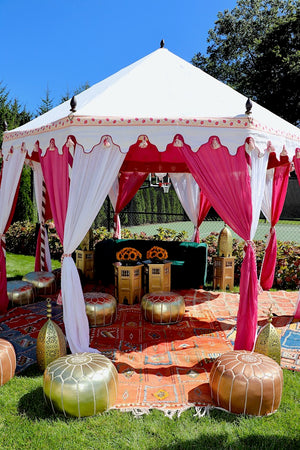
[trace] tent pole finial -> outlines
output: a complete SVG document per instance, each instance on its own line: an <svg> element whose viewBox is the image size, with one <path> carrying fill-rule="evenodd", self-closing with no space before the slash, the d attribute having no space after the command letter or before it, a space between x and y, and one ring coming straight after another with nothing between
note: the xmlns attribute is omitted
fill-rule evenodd
<svg viewBox="0 0 300 450"><path fill-rule="evenodd" d="M249 96L247 100L245 107L246 105L246 110L245 114L249 115L253 112L251 111L252 109L252 102Z"/></svg>
<svg viewBox="0 0 300 450"><path fill-rule="evenodd" d="M164 40L163 38L160 42L160 48L163 48L165 44L164 41Z"/></svg>
<svg viewBox="0 0 300 450"><path fill-rule="evenodd" d="M75 112L76 112L77 101L76 100L74 95L70 101L70 105L71 107L70 111L74 113Z"/></svg>
<svg viewBox="0 0 300 450"><path fill-rule="evenodd" d="M4 125L4 131L7 131L8 129L8 125L6 120L5 119L3 123Z"/></svg>

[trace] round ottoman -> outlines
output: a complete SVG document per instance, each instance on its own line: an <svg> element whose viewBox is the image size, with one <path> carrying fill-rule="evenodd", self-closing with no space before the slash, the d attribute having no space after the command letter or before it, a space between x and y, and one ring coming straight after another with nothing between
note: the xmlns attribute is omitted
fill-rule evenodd
<svg viewBox="0 0 300 450"><path fill-rule="evenodd" d="M216 405L232 413L255 415L259 416L266 415L273 413L278 409L281 399L283 384L283 377L282 370L278 364L272 359L264 355L247 351L242 350L238 351L230 351L218 357L213 364L209 382L211 391L211 395Z"/></svg>
<svg viewBox="0 0 300 450"><path fill-rule="evenodd" d="M56 292L56 288L55 275L51 272L39 271L37 272L31 272L27 274L23 277L23 280L26 281L30 283L34 286L37 295L50 295L55 293Z"/></svg>
<svg viewBox="0 0 300 450"><path fill-rule="evenodd" d="M104 356L98 353L79 353L58 358L49 364L44 372L43 385L44 396L47 404L51 406L53 412L62 412L65 416L69 415L77 417L91 416L104 411L111 407L115 402L117 397L118 383L118 374L116 369L112 362Z"/></svg>
<svg viewBox="0 0 300 450"><path fill-rule="evenodd" d="M159 291L150 293L144 295L141 302L141 307L144 318L148 321L159 324L173 324L181 321L184 315L185 311L185 305L184 298L180 295L173 292L168 292Z"/></svg>
<svg viewBox="0 0 300 450"><path fill-rule="evenodd" d="M14 376L16 367L16 356L14 348L12 344L4 339L0 339L0 386L4 385L8 381Z"/></svg>
<svg viewBox="0 0 300 450"><path fill-rule="evenodd" d="M104 326L111 325L115 319L116 314L117 302L115 298L111 295L106 293L92 292L84 293L84 297L87 317L91 327Z"/></svg>
<svg viewBox="0 0 300 450"><path fill-rule="evenodd" d="M7 282L7 292L8 298L12 305L20 306L33 303L35 299L34 289L32 284L28 282L20 280L13 280Z"/></svg>

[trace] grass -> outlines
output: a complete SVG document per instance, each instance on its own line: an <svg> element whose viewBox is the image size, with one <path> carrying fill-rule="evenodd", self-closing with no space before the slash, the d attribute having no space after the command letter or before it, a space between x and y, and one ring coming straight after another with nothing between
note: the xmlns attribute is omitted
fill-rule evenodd
<svg viewBox="0 0 300 450"><path fill-rule="evenodd" d="M162 412L154 410L148 415L137 418L131 413L123 413L113 410L97 416L80 419L70 418L53 414L46 404L43 397L43 377L36 363L0 388L0 449L13 449L100 449L162 450L197 449L283 449L298 448L300 444L299 432L300 410L299 406L300 392L300 373L284 369L284 387L280 408L275 414L265 417L255 417L234 415L213 408L208 415L201 418L195 417L193 408L172 419L165 417ZM7 254L7 271L9 276L21 276L34 269L34 258L20 255ZM59 261L53 261L53 268L60 267Z"/></svg>
<svg viewBox="0 0 300 450"><path fill-rule="evenodd" d="M13 278L22 278L26 274L30 272L34 271L35 260L35 256L27 256L15 254L7 252L6 257L6 263L7 277L8 279ZM52 260L52 268L53 270L61 267L60 261Z"/></svg>
<svg viewBox="0 0 300 450"><path fill-rule="evenodd" d="M162 412L154 410L148 415L136 418L130 413L124 413L114 410L92 417L80 419L54 415L44 401L42 387L43 379L37 365L33 365L21 375L17 376L1 387L0 402L0 448L11 449L126 449L197 449L201 448L212 449L282 449L299 448L299 422L300 374L284 370L284 388L280 408L274 415L263 417L255 417L234 415L215 409L208 415L199 419L195 415L194 409L187 410L178 418L169 419Z"/></svg>

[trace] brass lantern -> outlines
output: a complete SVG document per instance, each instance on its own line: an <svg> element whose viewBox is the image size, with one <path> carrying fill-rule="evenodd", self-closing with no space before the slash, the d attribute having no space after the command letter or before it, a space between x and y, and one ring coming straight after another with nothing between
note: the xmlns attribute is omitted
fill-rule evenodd
<svg viewBox="0 0 300 450"><path fill-rule="evenodd" d="M217 255L221 257L231 257L232 255L232 250L233 244L232 235L230 230L227 226L226 223L224 227L221 231L219 235L218 242L217 251Z"/></svg>
<svg viewBox="0 0 300 450"><path fill-rule="evenodd" d="M272 310L272 306L270 306L269 311L269 315L268 322L260 331L257 338L254 351L268 356L274 360L280 365L281 361L281 348L280 339L278 334L275 328L272 324L272 316L273 318Z"/></svg>
<svg viewBox="0 0 300 450"><path fill-rule="evenodd" d="M62 356L66 355L66 340L64 335L62 331L58 325L51 320L52 314L51 299L47 299L47 316L48 320L43 326L38 334L36 351L37 353L37 360L39 367L43 370L47 367L49 363Z"/></svg>

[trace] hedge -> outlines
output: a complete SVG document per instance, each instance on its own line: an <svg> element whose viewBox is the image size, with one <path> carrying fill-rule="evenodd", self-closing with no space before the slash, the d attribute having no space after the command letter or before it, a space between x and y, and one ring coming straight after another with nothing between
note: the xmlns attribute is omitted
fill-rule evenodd
<svg viewBox="0 0 300 450"><path fill-rule="evenodd" d="M300 286L300 245L289 241L283 242L277 241L277 262L274 279L273 288L284 290L297 290ZM16 222L10 226L6 236L6 250L12 253L28 255L35 255L36 241L36 225L29 222ZM148 236L143 232L136 234L127 229L122 229L122 238L139 239L172 240L182 241L187 240L187 236L185 232L179 233L170 229L166 229L161 227L154 236ZM213 256L217 255L218 233L212 231L202 242L207 242L208 248L208 267L207 282L211 284L213 276ZM51 221L48 225L48 232L50 252L53 259L60 260L63 250L54 225ZM238 239L233 239L233 255L235 258L235 285L239 285L241 264L243 259L244 247L243 241ZM112 237L112 233L108 232L104 226L93 230L93 246L101 240ZM265 241L255 241L258 273L260 272L265 250Z"/></svg>

